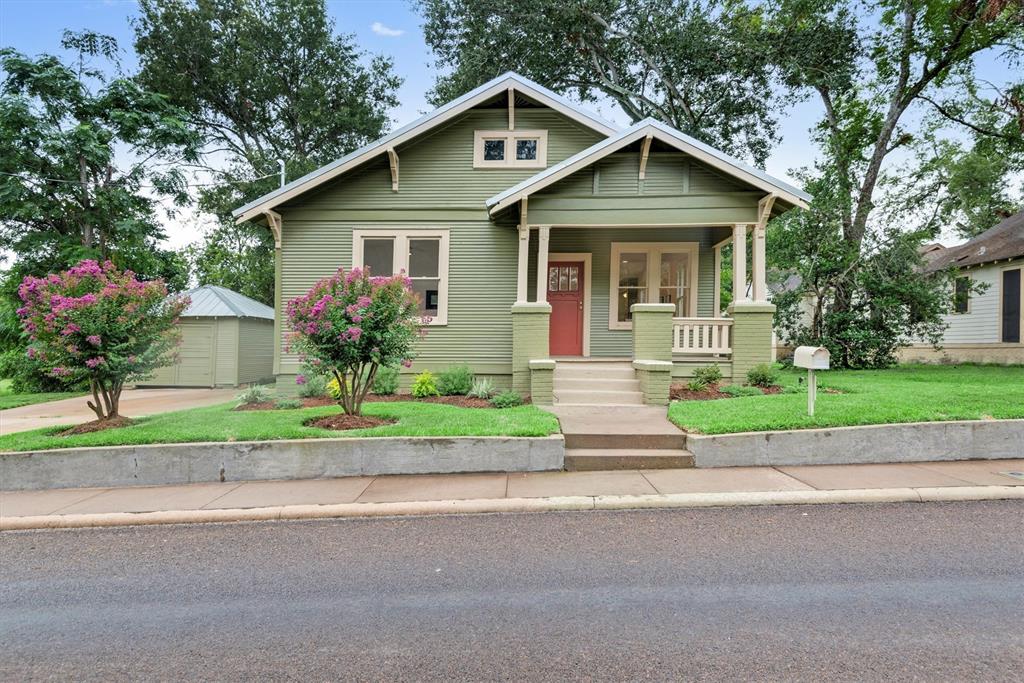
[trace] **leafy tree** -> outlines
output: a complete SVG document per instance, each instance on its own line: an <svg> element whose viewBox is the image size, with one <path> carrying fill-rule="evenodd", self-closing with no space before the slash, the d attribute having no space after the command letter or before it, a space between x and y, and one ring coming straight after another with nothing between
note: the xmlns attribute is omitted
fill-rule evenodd
<svg viewBox="0 0 1024 683"><path fill-rule="evenodd" d="M894 362L894 350L911 336L937 341L942 329L941 314L949 311L945 276L924 276L917 250L923 239L935 239L944 221L956 216L975 216L1001 203L1000 194L981 199L1007 172L991 157L992 144L1017 145L1024 123L1011 106L1001 118L980 100L974 65L978 54L998 52L1015 61L1024 46L1024 11L1020 2L959 0L872 0L863 7L844 0L786 0L772 7L767 26L775 36L775 58L785 85L820 101L825 115L812 134L824 155L814 172L815 204L810 214L786 216L775 229L775 265L800 272L805 290L790 294L789 299L810 292L817 305L809 325L796 325L786 318L787 297L781 297L780 321L794 339L828 345L838 366L882 366ZM964 129L976 138L973 150L938 142L937 130ZM891 173L895 160L910 157L911 168ZM931 178L931 188L914 182Z"/></svg>
<svg viewBox="0 0 1024 683"><path fill-rule="evenodd" d="M410 287L410 281L405 276L371 277L368 271L356 268L346 273L341 269L333 276L320 281L306 294L287 302L287 317L293 332L291 343L308 363L317 369L333 375L339 401L345 413L351 415L360 415L363 400L373 384L379 368L411 364L414 342L425 320L420 316L418 302Z"/></svg>
<svg viewBox="0 0 1024 683"><path fill-rule="evenodd" d="M31 341L27 356L43 365L51 376L69 384L88 382L93 398L88 404L100 421L119 418L119 399L125 383L149 377L154 370L170 363L170 354L181 341L176 319L189 303L187 297L169 298L163 281L139 281L131 270L120 271L110 260L101 265L92 260L85 260L66 271L43 278L26 277L18 290L23 305L17 312Z"/></svg>
<svg viewBox="0 0 1024 683"><path fill-rule="evenodd" d="M652 116L721 149L763 165L776 139L776 108L781 101L771 96L772 71L771 52L759 13L742 0L514 0L467 2L462 0L419 0L418 5L425 18L424 34L442 72L430 97L435 104L443 103L510 69L557 91L574 93L583 100L606 97L616 102L633 121Z"/></svg>
<svg viewBox="0 0 1024 683"><path fill-rule="evenodd" d="M77 62L69 65L50 54L32 58L11 49L0 49L0 68L5 75L0 88L0 248L13 252L17 259L9 282L16 282L23 275L43 273L68 266L84 258L110 259L147 276L166 276L177 284L184 284L183 262L156 245L165 236L158 219L159 202L166 199L172 206L187 200L185 180L174 164L195 159L196 136L183 124L184 112L158 94L117 73L112 79L91 63L97 59L116 65L117 45L113 38L93 33L64 33L61 45L77 54Z"/></svg>
<svg viewBox="0 0 1024 683"><path fill-rule="evenodd" d="M204 282L222 284L266 302L273 301L273 244L268 229L255 225L231 226L230 210L278 187L278 159L286 161L287 177L291 180L380 136L389 125L388 110L398 104L394 94L400 82L388 57L370 57L359 49L351 35L337 35L322 0L141 0L139 15L134 23L136 48L141 66L139 81L165 95L188 112L188 126L206 142L201 166L213 175L212 185L199 193L199 207L217 216L222 225L210 231L189 258Z"/></svg>

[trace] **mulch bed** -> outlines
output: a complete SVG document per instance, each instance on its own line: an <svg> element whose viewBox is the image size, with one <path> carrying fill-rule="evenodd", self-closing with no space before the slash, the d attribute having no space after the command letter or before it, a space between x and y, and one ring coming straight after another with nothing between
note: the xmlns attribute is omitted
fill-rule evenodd
<svg viewBox="0 0 1024 683"><path fill-rule="evenodd" d="M303 425L328 430L340 431L344 430L365 429L394 423L398 421L391 418L381 418L366 416L347 415L342 413L308 420Z"/></svg>
<svg viewBox="0 0 1024 683"><path fill-rule="evenodd" d="M118 417L113 419L103 420L96 420L78 425L62 431L57 434L57 436L70 436L95 432L102 431L109 429L121 428L133 425L134 421L126 417Z"/></svg>
<svg viewBox="0 0 1024 683"><path fill-rule="evenodd" d="M493 408L489 400L464 396L445 396L421 398L416 398L409 394L383 395L371 395L366 396L365 402L422 402L443 404L466 408ZM302 408L309 408L331 406L337 406L338 402L328 397L302 398ZM277 410L274 400L252 404L242 404L234 408L235 411L244 411Z"/></svg>
<svg viewBox="0 0 1024 683"><path fill-rule="evenodd" d="M718 389L718 384L711 384L701 391L694 391L688 388L687 384L673 384L670 389L670 398L673 400L679 400L683 401L692 400L712 400L736 398L736 396L723 392ZM758 387L764 394L769 395L778 394L782 392L782 386L773 386L768 388Z"/></svg>

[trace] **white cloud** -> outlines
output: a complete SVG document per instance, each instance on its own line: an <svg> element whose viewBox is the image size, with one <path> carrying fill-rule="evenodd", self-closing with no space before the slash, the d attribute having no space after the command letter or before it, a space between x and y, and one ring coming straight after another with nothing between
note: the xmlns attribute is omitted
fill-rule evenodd
<svg viewBox="0 0 1024 683"><path fill-rule="evenodd" d="M389 27L378 21L373 23L371 26L371 30L378 35L388 37L397 37L403 35L406 31L399 29L394 29Z"/></svg>

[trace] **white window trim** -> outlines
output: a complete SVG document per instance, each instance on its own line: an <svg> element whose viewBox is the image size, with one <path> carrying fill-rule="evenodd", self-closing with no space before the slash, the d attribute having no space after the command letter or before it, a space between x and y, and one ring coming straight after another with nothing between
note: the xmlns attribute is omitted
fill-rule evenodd
<svg viewBox="0 0 1024 683"><path fill-rule="evenodd" d="M613 242L611 246L609 287L608 326L609 330L632 330L632 321L619 322L617 318L617 303L620 259L623 252L635 253L640 252L646 253L648 258L647 277L647 290L656 292L660 287L660 254L664 252L688 253L690 261L689 310L697 314L697 289L699 277L699 242L643 242L633 243ZM659 267L655 269L652 259L652 255L659 255Z"/></svg>
<svg viewBox="0 0 1024 683"><path fill-rule="evenodd" d="M438 291L440 300L437 315L431 319L429 326L447 326L448 316L449 248L449 230L435 227L413 228L404 227L357 230L352 231L352 268L359 268L363 267L363 239L368 238L392 238L396 241L393 253L393 273L408 272L409 239L422 238L439 238L438 275Z"/></svg>
<svg viewBox="0 0 1024 683"><path fill-rule="evenodd" d="M474 168L490 169L497 168L546 168L547 142L548 134L547 130L476 130L474 134ZM537 158L532 160L516 160L515 155L515 143L516 139L537 139ZM484 159L484 140L501 139L505 140L505 159L498 161Z"/></svg>

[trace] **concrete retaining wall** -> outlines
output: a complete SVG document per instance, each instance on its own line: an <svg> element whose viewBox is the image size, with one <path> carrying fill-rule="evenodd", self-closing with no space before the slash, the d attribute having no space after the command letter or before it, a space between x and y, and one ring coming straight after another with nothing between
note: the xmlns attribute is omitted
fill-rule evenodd
<svg viewBox="0 0 1024 683"><path fill-rule="evenodd" d="M915 423L767 432L753 432L711 436L687 435L687 448L694 454L697 467L760 466L825 464L891 463L929 461L1014 458L1024 458L1024 420L996 420Z"/></svg>
<svg viewBox="0 0 1024 683"><path fill-rule="evenodd" d="M17 453L0 453L0 490L29 490L50 488L182 484L198 482L303 479L364 475L562 470L564 461L564 441L561 435L539 438L489 437L409 437L297 440L251 442L174 444L70 449Z"/></svg>

